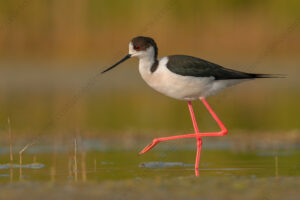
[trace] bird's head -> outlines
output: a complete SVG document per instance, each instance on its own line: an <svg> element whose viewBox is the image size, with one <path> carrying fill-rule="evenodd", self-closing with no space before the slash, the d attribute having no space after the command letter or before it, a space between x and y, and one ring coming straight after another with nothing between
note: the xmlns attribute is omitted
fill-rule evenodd
<svg viewBox="0 0 300 200"><path fill-rule="evenodd" d="M139 36L132 39L129 44L129 54L125 56L125 57L115 64L103 71L102 73L106 72L112 69L123 62L132 57L137 57L141 59L142 58L147 58L155 60L157 59L158 49L156 44L154 40L151 38L149 37Z"/></svg>
<svg viewBox="0 0 300 200"><path fill-rule="evenodd" d="M144 57L153 57L156 59L157 57L158 49L156 44L154 40L151 38L149 37L139 36L132 39L129 44L129 54L133 57L143 58Z"/></svg>

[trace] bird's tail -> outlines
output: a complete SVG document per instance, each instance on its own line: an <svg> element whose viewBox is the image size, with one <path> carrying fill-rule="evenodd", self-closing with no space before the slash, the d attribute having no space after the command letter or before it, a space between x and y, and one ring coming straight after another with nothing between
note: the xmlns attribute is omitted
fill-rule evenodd
<svg viewBox="0 0 300 200"><path fill-rule="evenodd" d="M281 74L251 74L253 78L287 78L287 75Z"/></svg>

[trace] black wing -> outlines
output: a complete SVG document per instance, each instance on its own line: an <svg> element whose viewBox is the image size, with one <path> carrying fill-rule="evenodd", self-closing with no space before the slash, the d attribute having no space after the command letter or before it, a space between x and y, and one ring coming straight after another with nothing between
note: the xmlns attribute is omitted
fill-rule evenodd
<svg viewBox="0 0 300 200"><path fill-rule="evenodd" d="M237 71L225 68L221 66L207 61L202 59L190 56L182 55L171 55L173 56L168 56L169 59L167 64L167 68L174 73L184 76L205 77L214 77L216 81L217 80L236 79L247 79L256 78L264 76L265 75L259 74L254 74Z"/></svg>

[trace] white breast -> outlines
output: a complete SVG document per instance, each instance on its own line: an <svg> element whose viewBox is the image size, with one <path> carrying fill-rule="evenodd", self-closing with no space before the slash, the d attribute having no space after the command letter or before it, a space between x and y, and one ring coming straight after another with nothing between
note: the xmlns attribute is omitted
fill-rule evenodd
<svg viewBox="0 0 300 200"><path fill-rule="evenodd" d="M176 74L170 71L166 66L168 61L168 57L164 57L159 60L159 64L156 71L152 73L150 69L151 69L152 63L147 61L143 59L140 59L139 67L139 71L142 77L146 82L149 86L153 88L159 92L173 98L181 100L193 100L210 95L213 91L213 87L214 77L206 77L200 78L202 77L183 76Z"/></svg>

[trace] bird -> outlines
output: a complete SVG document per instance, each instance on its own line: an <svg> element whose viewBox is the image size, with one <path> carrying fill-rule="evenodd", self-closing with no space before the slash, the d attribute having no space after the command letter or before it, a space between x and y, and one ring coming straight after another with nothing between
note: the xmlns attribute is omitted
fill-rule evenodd
<svg viewBox="0 0 300 200"><path fill-rule="evenodd" d="M142 150L139 154L143 154L147 152L159 143L165 141L186 138L196 138L197 142L197 149L195 163L195 175L199 177L199 164L202 145L202 137L209 136L223 136L227 134L228 130L213 110L206 100L207 97L217 94L220 91L228 87L242 82L259 78L274 78L281 77L281 75L271 74L259 74L243 72L227 68L200 58L186 55L171 55L160 58L158 58L158 48L156 42L151 37L141 36L136 36L129 43L129 53L118 62L101 72L102 74L114 68L130 58L135 57L139 59L139 72L143 80L153 89L169 97L179 100L187 102L192 121L194 132L193 134L178 135L166 137L154 138L152 142ZM220 131L205 133L198 132L199 131L192 104L194 100L200 100L209 112L220 128Z"/></svg>

